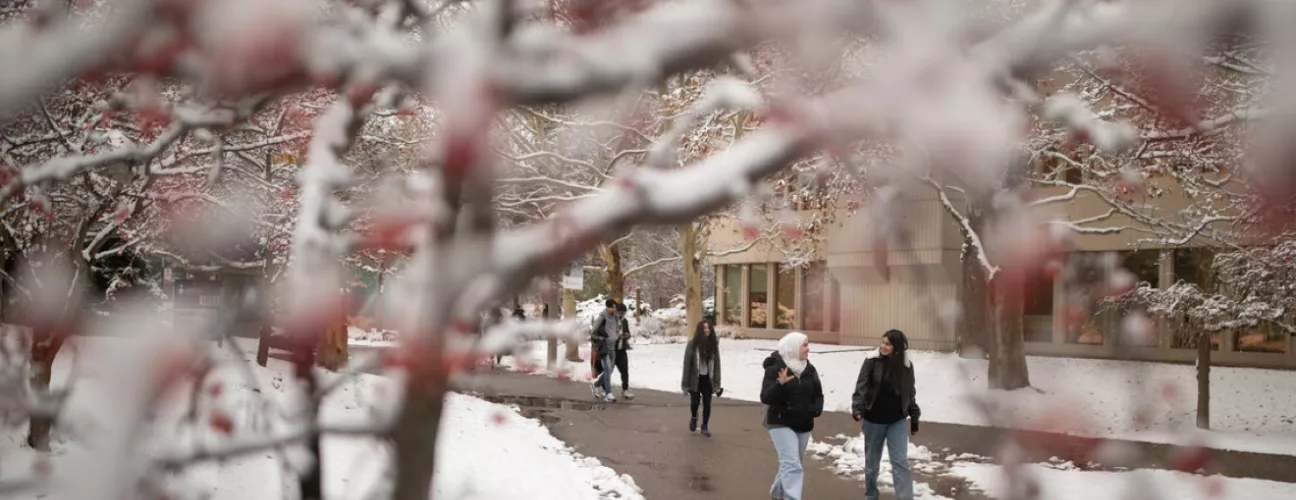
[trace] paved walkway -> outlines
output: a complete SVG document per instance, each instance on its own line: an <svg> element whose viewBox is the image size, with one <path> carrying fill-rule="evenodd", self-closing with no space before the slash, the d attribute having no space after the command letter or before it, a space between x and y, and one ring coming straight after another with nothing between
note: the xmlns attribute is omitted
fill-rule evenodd
<svg viewBox="0 0 1296 500"><path fill-rule="evenodd" d="M776 458L765 430L760 423L760 404L718 397L714 402L711 429L714 436L709 439L687 431L688 399L681 394L639 389L635 401L606 404L593 402L587 382L566 382L544 377L496 371L478 378L471 389L484 398L521 406L526 414L545 423L556 436L583 454L597 458L619 472L631 475L650 499L698 499L765 498L776 468ZM912 440L939 455L970 453L984 457L994 457L1003 433L991 428L924 422L922 429ZM1296 457L1215 451L1207 471L1233 477L1249 477L1296 483ZM831 462L807 457L806 498L862 498L862 483L857 478L840 476L830 471ZM915 480L931 487L938 494L955 499L978 500L986 498L961 478L943 474L947 463L936 460L915 471ZM1093 440L1038 433L1025 433L1025 442L1053 444L1028 451L1029 459L1038 462L1082 452L1093 445ZM1167 468L1175 447L1126 441L1139 458L1130 468ZM839 434L858 435L858 425L843 413L827 413L817 421L814 435L821 439Z"/></svg>
<svg viewBox="0 0 1296 500"><path fill-rule="evenodd" d="M637 389L634 402L593 403L587 383L557 381L549 378L508 373L496 373L481 378L473 388L485 398L522 407L527 416L539 419L549 427L554 435L585 455L595 457L618 472L630 475L643 490L647 499L767 499L769 487L776 470L776 456L765 430L760 423L758 404L727 399L714 399L710 439L688 431L688 399L684 395ZM835 475L820 461L807 457L806 498L863 498L862 482Z"/></svg>

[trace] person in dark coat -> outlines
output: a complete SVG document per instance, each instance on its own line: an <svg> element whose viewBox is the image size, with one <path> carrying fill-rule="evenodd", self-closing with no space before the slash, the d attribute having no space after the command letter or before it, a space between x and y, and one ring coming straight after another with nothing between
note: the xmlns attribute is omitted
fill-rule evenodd
<svg viewBox="0 0 1296 500"><path fill-rule="evenodd" d="M630 344L631 335L627 317L626 317L628 309L623 303L617 303L617 313L621 320L620 336L615 343L615 368L620 372L620 376L622 392L622 398L629 400L633 399L634 395L629 388L628 351L631 349Z"/></svg>
<svg viewBox="0 0 1296 500"><path fill-rule="evenodd" d="M615 365L615 356L614 341L620 337L621 318L616 314L617 301L609 299L605 303L605 310L592 320L591 329L592 355L597 362L598 372L597 378L591 386L595 398L608 402L615 401L611 383L611 372Z"/></svg>
<svg viewBox="0 0 1296 500"><path fill-rule="evenodd" d="M852 412L854 420L862 422L865 444L865 497L869 500L876 500L879 496L877 481L883 446L887 447L897 500L910 500L914 498L912 477L907 457L909 435L918 431L921 412L916 400L916 386L913 366L907 355L907 338L900 330L889 330L884 334L880 347L867 357L860 370L852 400Z"/></svg>
<svg viewBox="0 0 1296 500"><path fill-rule="evenodd" d="M703 409L701 431L703 436L710 437L709 422L711 411L711 399L713 394L718 395L723 392L721 384L721 363L718 348L718 339L711 324L702 320L697 326L693 336L686 345L684 354L681 385L681 390L690 395L690 405L691 417L689 425L690 432L697 431L699 402Z"/></svg>
<svg viewBox="0 0 1296 500"><path fill-rule="evenodd" d="M823 389L816 369L808 360L809 349L807 336L798 332L790 332L779 341L778 351L773 353L763 362L764 374L760 399L764 407L764 423L778 454L779 468L770 491L771 498L782 500L801 500L804 480L803 458L815 420L822 414L824 401Z"/></svg>

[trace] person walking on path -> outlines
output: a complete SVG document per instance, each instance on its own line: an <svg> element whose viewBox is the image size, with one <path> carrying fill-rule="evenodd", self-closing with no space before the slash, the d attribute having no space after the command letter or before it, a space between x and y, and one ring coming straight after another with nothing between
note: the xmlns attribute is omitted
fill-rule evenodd
<svg viewBox="0 0 1296 500"><path fill-rule="evenodd" d="M852 414L854 419L861 422L865 445L865 499L877 500L879 496L877 481L883 446L887 448L897 500L913 500L913 481L907 458L909 435L918 432L921 411L916 401L915 377L912 363L907 357L907 339L901 331L892 329L884 333L880 347L866 358L860 370L852 400Z"/></svg>
<svg viewBox="0 0 1296 500"><path fill-rule="evenodd" d="M718 340L710 323L704 320L698 323L695 333L686 345L683 363L681 389L689 394L691 417L689 424L690 432L697 431L699 402L702 406L702 417L701 434L710 438L709 423L711 412L711 399L713 394L718 395L723 391L721 383L721 363L718 351Z"/></svg>
<svg viewBox="0 0 1296 500"><path fill-rule="evenodd" d="M591 388L595 398L610 402L615 401L611 384L611 372L615 363L615 351L613 343L618 338L621 324L620 318L616 314L616 300L608 299L605 304L606 309L593 319L591 333L591 340L593 344L591 355L597 359L601 369Z"/></svg>
<svg viewBox="0 0 1296 500"><path fill-rule="evenodd" d="M777 352L771 353L763 363L765 369L760 399L765 408L763 425L767 428L778 455L779 468L770 491L771 498L778 500L801 500L804 480L803 460L815 419L822 414L824 399L823 389L816 369L808 360L809 348L807 335L792 331L779 340Z"/></svg>
<svg viewBox="0 0 1296 500"><path fill-rule="evenodd" d="M628 354L627 351L631 349L630 344L631 335L627 317L627 307L622 303L618 303L616 307L617 313L620 318L620 334L615 343L615 365L620 374L622 393L622 397L627 400L632 400L634 396L629 387Z"/></svg>

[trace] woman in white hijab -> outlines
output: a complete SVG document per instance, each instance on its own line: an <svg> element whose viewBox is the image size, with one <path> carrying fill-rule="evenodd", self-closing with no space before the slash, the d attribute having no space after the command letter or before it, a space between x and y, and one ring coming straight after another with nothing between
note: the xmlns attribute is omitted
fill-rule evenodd
<svg viewBox="0 0 1296 500"><path fill-rule="evenodd" d="M763 363L765 371L760 400L765 406L764 424L768 431L778 454L779 468L770 492L772 498L778 500L801 500L804 477L802 462L815 419L822 414L824 398L822 387L816 369L808 360L809 349L807 336L798 332L787 333L778 343L778 352L772 353Z"/></svg>

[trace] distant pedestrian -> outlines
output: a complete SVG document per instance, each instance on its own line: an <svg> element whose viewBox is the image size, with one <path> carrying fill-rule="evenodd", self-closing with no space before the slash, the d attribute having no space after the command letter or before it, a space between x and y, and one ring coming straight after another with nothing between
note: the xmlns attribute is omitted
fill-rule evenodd
<svg viewBox="0 0 1296 500"><path fill-rule="evenodd" d="M615 348L614 343L619 337L621 323L620 318L616 313L616 300L608 299L605 303L605 310L595 317L591 324L592 357L596 359L600 370L596 379L590 387L596 398L609 402L615 401L611 384L611 372L615 363Z"/></svg>
<svg viewBox="0 0 1296 500"><path fill-rule="evenodd" d="M916 401L916 386L913 366L907 355L907 338L900 330L890 330L883 334L881 346L866 358L860 370L852 400L852 414L855 421L861 421L865 444L865 497L869 500L877 500L879 495L877 481L883 446L887 447L897 500L910 500L914 498L912 477L907 458L909 435L918 432L920 409Z"/></svg>
<svg viewBox="0 0 1296 500"><path fill-rule="evenodd" d="M710 323L701 320L697 326L693 336L686 345L683 362L681 389L690 395L690 404L691 418L689 424L690 432L697 431L699 402L702 407L701 435L710 437L709 426L712 395L722 394L721 375L721 362L718 350L718 339Z"/></svg>
<svg viewBox="0 0 1296 500"><path fill-rule="evenodd" d="M498 306L492 306L489 310L483 322L481 330L482 335L490 329L496 327L503 323L504 319L503 313ZM500 365L503 354L497 353L494 358L494 365Z"/></svg>
<svg viewBox="0 0 1296 500"><path fill-rule="evenodd" d="M629 384L628 357L628 350L631 350L630 343L631 335L627 317L627 308L624 304L618 303L616 309L621 322L620 334L615 343L615 364L616 368L620 373L622 393L622 397L627 400L634 399L634 394L630 391Z"/></svg>
<svg viewBox="0 0 1296 500"><path fill-rule="evenodd" d="M808 360L809 349L807 336L798 332L792 332L785 335L778 343L778 351L771 354L763 363L765 370L760 398L765 407L764 425L768 430L778 455L779 468L770 492L772 498L778 500L801 500L804 480L803 460L815 419L822 414L824 398L821 382L815 368Z"/></svg>

